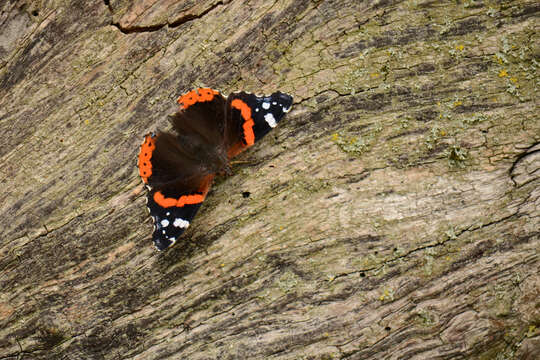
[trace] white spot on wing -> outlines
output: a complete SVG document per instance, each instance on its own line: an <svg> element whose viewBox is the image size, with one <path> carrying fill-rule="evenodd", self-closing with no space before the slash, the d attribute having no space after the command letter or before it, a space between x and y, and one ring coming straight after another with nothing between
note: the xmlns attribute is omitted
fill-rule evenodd
<svg viewBox="0 0 540 360"><path fill-rule="evenodd" d="M265 120L271 128L273 128L277 126L276 120L275 119L272 113L269 113L264 116L264 118Z"/></svg>
<svg viewBox="0 0 540 360"><path fill-rule="evenodd" d="M287 108L283 108L283 112L288 113L290 111L291 107Z"/></svg>
<svg viewBox="0 0 540 360"><path fill-rule="evenodd" d="M173 224L175 227L186 228L189 226L189 222L184 220L180 218L176 218Z"/></svg>
<svg viewBox="0 0 540 360"><path fill-rule="evenodd" d="M162 227L167 227L169 225L169 221L167 219L163 219L161 222Z"/></svg>
<svg viewBox="0 0 540 360"><path fill-rule="evenodd" d="M262 108L267 110L268 109L270 108L270 103L266 102L262 103Z"/></svg>

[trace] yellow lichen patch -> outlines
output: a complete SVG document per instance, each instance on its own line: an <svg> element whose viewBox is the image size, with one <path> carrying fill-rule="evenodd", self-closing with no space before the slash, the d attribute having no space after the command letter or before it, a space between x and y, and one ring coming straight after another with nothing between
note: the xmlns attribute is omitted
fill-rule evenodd
<svg viewBox="0 0 540 360"><path fill-rule="evenodd" d="M393 289L386 288L382 291L384 292L379 296L379 300L382 301L383 301L386 299L390 300L390 301L394 300L394 293Z"/></svg>
<svg viewBox="0 0 540 360"><path fill-rule="evenodd" d="M464 49L464 45L463 45L459 44L461 45L456 45L455 48L456 50L463 51Z"/></svg>
<svg viewBox="0 0 540 360"><path fill-rule="evenodd" d="M361 137L346 135L338 133L331 134L331 140L338 145L339 148L346 153L359 156L363 153L368 150L369 144L364 141Z"/></svg>
<svg viewBox="0 0 540 360"><path fill-rule="evenodd" d="M537 329L535 325L530 325L528 329L528 331L526 335L528 337L533 337L535 334Z"/></svg>
<svg viewBox="0 0 540 360"><path fill-rule="evenodd" d="M500 71L498 75L500 77L504 77L508 76L508 74L506 70L507 69L504 69Z"/></svg>

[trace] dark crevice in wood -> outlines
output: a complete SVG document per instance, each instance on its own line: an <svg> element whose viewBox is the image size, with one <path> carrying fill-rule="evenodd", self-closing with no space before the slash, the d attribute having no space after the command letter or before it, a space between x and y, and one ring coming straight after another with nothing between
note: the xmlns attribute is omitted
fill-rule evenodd
<svg viewBox="0 0 540 360"><path fill-rule="evenodd" d="M220 1L215 4L204 11L201 14L197 15L189 14L169 24L169 28L174 28L182 25L185 23L193 20L202 18L204 16L218 7L224 4L224 1Z"/></svg>
<svg viewBox="0 0 540 360"><path fill-rule="evenodd" d="M535 142L535 143L526 148L525 150L516 157L508 171L508 174L514 185L514 186L518 187L518 186L514 178L515 178L514 171L519 163L525 158L532 155L533 154L540 152L540 148L534 149L540 145L540 142Z"/></svg>
<svg viewBox="0 0 540 360"><path fill-rule="evenodd" d="M119 29L122 33L127 34L137 33L148 32L152 32L160 30L162 28L168 24L162 24L147 26L140 26L124 27L119 24L120 23L114 23L114 22L110 25L114 26Z"/></svg>
<svg viewBox="0 0 540 360"><path fill-rule="evenodd" d="M159 30L167 26L172 29L172 28L176 28L188 22L201 18L213 10L225 3L223 1L219 1L201 13L199 14L188 14L173 22L169 23L164 23L152 25L144 26L123 26L117 22L112 22L111 25L119 29L122 33L127 34L149 32L154 32ZM112 14L112 8L108 0L104 0L104 4L108 7Z"/></svg>

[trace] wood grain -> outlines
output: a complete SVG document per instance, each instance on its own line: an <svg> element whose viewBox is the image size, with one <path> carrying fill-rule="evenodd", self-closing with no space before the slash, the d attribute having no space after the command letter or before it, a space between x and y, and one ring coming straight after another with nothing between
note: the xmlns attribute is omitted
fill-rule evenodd
<svg viewBox="0 0 540 360"><path fill-rule="evenodd" d="M249 1L16 1L0 4L0 212L0 359L536 359L540 357L539 249L540 167L540 122L538 118L538 3L534 1L309 1L305 0ZM242 90L265 94L278 90L294 95L294 108L272 134L239 157L233 176L218 179L183 241L165 253L157 253L150 241L152 228L136 166L138 148L145 132L168 128L166 115L176 110L175 98L189 89L205 85L227 93Z"/></svg>

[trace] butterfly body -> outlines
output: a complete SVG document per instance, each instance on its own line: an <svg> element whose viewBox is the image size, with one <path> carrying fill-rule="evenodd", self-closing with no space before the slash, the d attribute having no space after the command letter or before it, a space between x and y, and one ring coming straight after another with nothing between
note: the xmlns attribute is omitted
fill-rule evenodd
<svg viewBox="0 0 540 360"><path fill-rule="evenodd" d="M159 250L163 250L174 244L178 238L187 228L203 202L216 175L231 174L230 160L262 138L275 126L290 109L292 105L292 96L278 92L262 97L243 92L234 93L225 98L217 90L202 88L187 93L178 98L180 110L169 117L174 131L146 134L138 156L139 174L149 189L147 206L154 221L153 241Z"/></svg>

